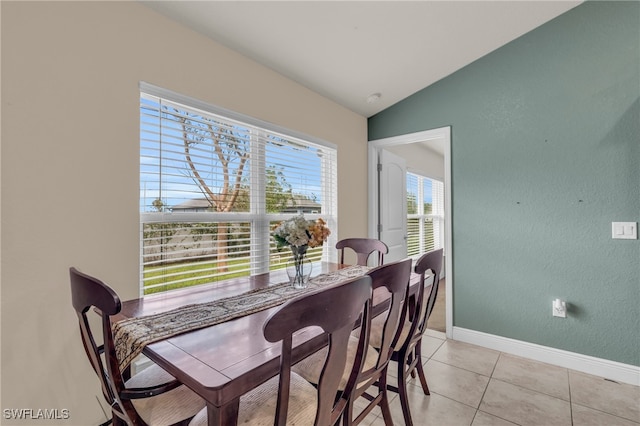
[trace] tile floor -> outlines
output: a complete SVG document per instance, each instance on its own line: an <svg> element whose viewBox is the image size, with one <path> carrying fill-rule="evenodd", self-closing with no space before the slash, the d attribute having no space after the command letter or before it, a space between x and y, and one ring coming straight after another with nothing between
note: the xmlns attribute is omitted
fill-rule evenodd
<svg viewBox="0 0 640 426"><path fill-rule="evenodd" d="M428 330L423 339L423 359L427 378L431 392L430 396L423 395L419 382L412 380L409 387L411 409L415 426L489 426L525 425L554 426L576 425L593 426L640 426L640 387L609 381L602 378L464 343L447 340L443 333ZM397 394L390 393L391 400L390 405L395 425L404 425L400 403ZM373 426L385 426L380 411L377 407L361 424Z"/></svg>

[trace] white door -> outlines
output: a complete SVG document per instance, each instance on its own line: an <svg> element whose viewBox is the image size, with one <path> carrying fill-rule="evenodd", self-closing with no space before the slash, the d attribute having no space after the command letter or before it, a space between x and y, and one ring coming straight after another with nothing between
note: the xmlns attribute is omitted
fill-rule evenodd
<svg viewBox="0 0 640 426"><path fill-rule="evenodd" d="M378 180L379 194L379 224L378 228L379 238L389 246L389 252L385 257L385 263L401 260L407 257L406 208L406 160L382 148L379 152Z"/></svg>

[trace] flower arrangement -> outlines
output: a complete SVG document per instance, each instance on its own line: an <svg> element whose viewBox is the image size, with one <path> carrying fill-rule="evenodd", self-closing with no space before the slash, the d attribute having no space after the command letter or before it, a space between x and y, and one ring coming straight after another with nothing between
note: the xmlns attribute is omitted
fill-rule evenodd
<svg viewBox="0 0 640 426"><path fill-rule="evenodd" d="M273 236L279 249L284 246L298 247L307 246L312 248L322 246L327 239L331 232L326 225L326 222L320 218L314 221L305 219L303 215L300 215L284 221L274 227Z"/></svg>
<svg viewBox="0 0 640 426"><path fill-rule="evenodd" d="M287 272L294 288L299 289L305 288L308 284L312 266L311 262L307 259L306 254L308 248L318 247L323 245L330 233L325 221L320 218L314 221L305 219L303 215L299 215L278 224L273 231L273 235L278 249L285 246L289 246L291 250L293 257L287 265Z"/></svg>

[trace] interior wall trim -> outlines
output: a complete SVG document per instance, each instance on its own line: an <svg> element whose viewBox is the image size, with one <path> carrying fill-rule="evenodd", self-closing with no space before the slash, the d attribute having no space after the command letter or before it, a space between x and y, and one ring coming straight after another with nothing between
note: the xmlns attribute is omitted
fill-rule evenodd
<svg viewBox="0 0 640 426"><path fill-rule="evenodd" d="M445 287L445 329L447 338L452 338L453 320L453 257L453 253L452 186L452 171L451 146L452 126L438 128L368 141L368 210L369 214L368 221L368 236L376 239L378 234L377 226L379 222L378 211L378 183L377 168L379 151L387 147L402 145L431 140L442 140L444 144L444 174L445 196L445 244L444 269L446 278Z"/></svg>
<svg viewBox="0 0 640 426"><path fill-rule="evenodd" d="M640 367L585 355L517 340L458 327L453 327L453 340L468 343L487 348L574 370L615 381L633 385L640 386Z"/></svg>

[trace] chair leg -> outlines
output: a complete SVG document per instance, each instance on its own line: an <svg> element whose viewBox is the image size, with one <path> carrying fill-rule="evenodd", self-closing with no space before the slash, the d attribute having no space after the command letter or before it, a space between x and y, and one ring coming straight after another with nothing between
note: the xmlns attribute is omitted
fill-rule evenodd
<svg viewBox="0 0 640 426"><path fill-rule="evenodd" d="M405 365L410 365L410 364L412 361L412 354L410 350L407 354L402 356L402 357L400 358L405 360ZM410 377L415 377L414 372L410 370L410 371L407 372L412 376Z"/></svg>
<svg viewBox="0 0 640 426"><path fill-rule="evenodd" d="M343 425L346 426L352 426L353 424L353 403L350 397L345 408L342 416L343 420Z"/></svg>
<svg viewBox="0 0 640 426"><path fill-rule="evenodd" d="M415 355L417 359L416 368L422 387L423 391L425 395L430 395L430 391L427 382L425 374L423 368L421 354L421 338L416 345L415 350Z"/></svg>
<svg viewBox="0 0 640 426"><path fill-rule="evenodd" d="M393 422L392 417L390 410L388 397L387 390L387 372L385 367L385 370L381 376L378 383L378 389L382 396L379 405L382 411L384 421L386 426L393 426Z"/></svg>
<svg viewBox="0 0 640 426"><path fill-rule="evenodd" d="M401 404L404 420L406 426L413 426L409 405L407 391L407 381L408 379L407 374L409 373L406 367L409 358L408 354L401 357L398 362L398 369L397 373L398 381L398 392Z"/></svg>
<svg viewBox="0 0 640 426"><path fill-rule="evenodd" d="M413 354L409 354L408 358L407 365L410 365L414 360L414 356ZM413 368L410 370L410 374L411 378L415 378L416 376L415 368Z"/></svg>
<svg viewBox="0 0 640 426"><path fill-rule="evenodd" d="M426 395L430 395L430 391L427 382L423 368L422 364L418 363L416 366L424 394Z"/></svg>
<svg viewBox="0 0 640 426"><path fill-rule="evenodd" d="M127 426L127 422L126 422L114 413L112 417L112 423L111 421L112 426Z"/></svg>

